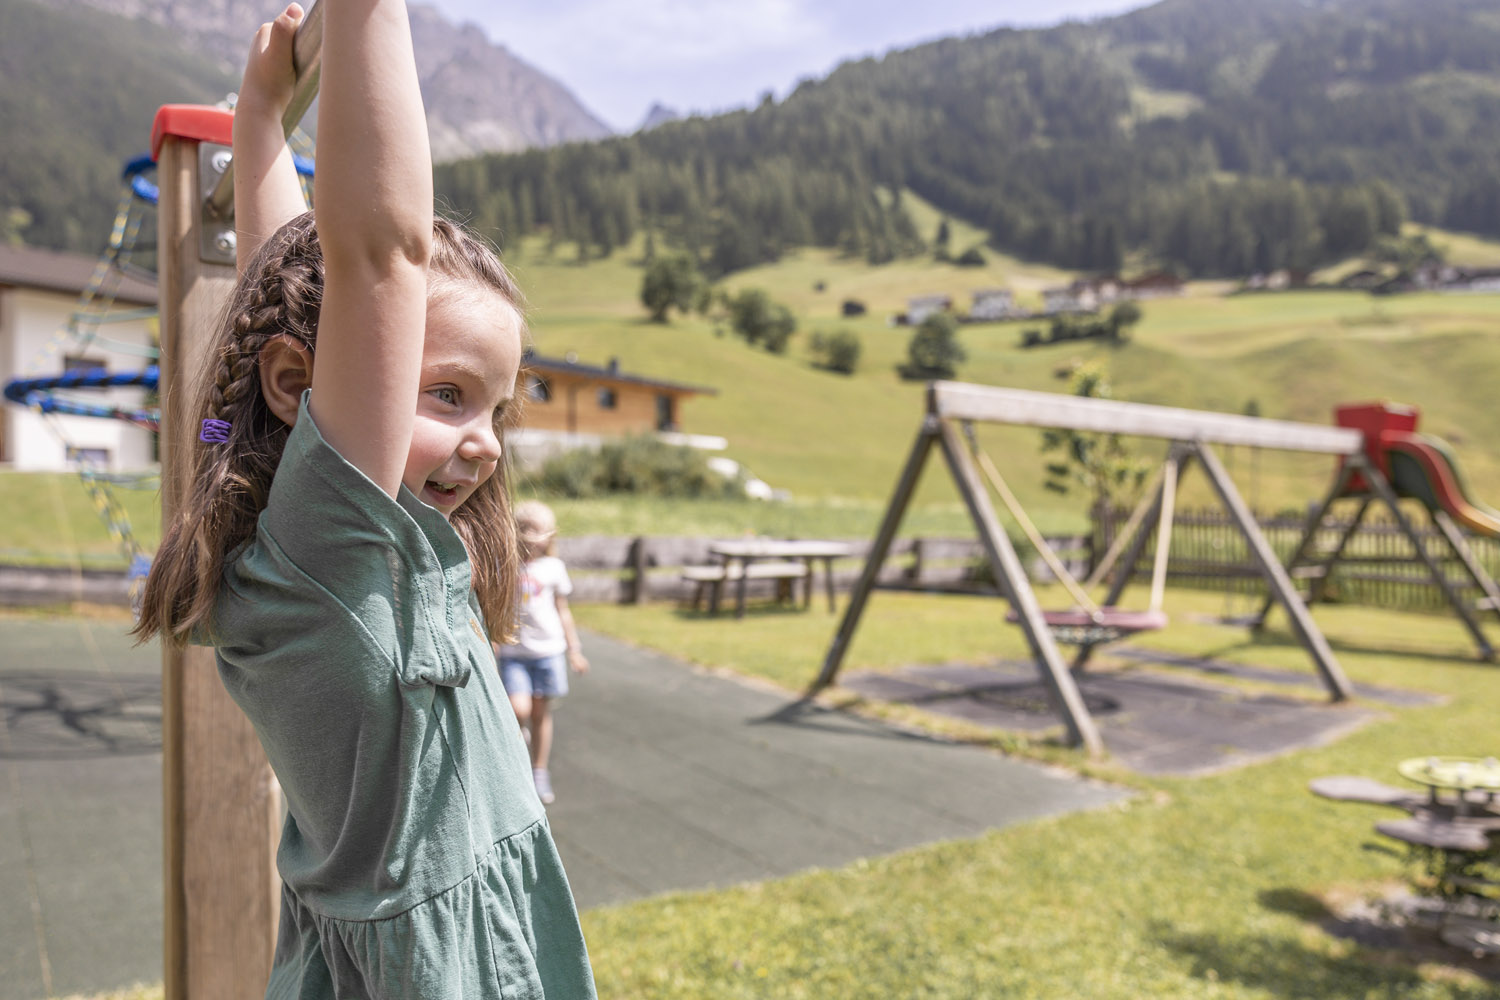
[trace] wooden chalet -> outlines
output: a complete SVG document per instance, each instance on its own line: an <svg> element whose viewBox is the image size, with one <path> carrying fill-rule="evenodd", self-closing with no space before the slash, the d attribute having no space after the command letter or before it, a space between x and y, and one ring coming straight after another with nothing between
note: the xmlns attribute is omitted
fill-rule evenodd
<svg viewBox="0 0 1500 1000"><path fill-rule="evenodd" d="M602 366L580 363L573 354L558 358L527 352L522 364L526 398L522 427L528 432L548 432L570 436L605 437L681 431L681 409L683 401L694 395L717 395L716 389L667 381L622 371L615 357Z"/></svg>

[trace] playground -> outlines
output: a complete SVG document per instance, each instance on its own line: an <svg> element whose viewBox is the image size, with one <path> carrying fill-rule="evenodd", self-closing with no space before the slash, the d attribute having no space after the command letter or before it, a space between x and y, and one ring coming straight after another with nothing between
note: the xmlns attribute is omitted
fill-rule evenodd
<svg viewBox="0 0 1500 1000"><path fill-rule="evenodd" d="M1490 736L1500 676L1474 659L1461 625L1443 617L1328 606L1318 616L1356 687L1356 704L1328 707L1312 684L1271 683L1249 666L1311 681L1294 637L1273 627L1257 642L1211 621L1217 595L1170 591L1178 623L1153 637L1152 679L1201 687L1203 664L1172 664L1170 654L1214 650L1222 694L1265 695L1312 713L1343 717L1335 740L1283 738L1250 766L1219 767L1195 776L1139 773L1111 762L1088 764L1047 737L845 694L842 709L801 704L792 688L812 670L832 623L826 615L756 608L726 636L725 620L687 614L672 605L579 607L597 665L559 716L558 801L550 811L581 905L604 995L703 996L734 988L750 995L841 993L862 982L898 990L919 981L952 998L1003 987L1046 995L1066 982L1099 997L1170 995L1360 997L1394 982L1428 997L1486 997L1500 968L1381 925L1361 904L1418 876L1420 868L1369 832L1377 808L1327 803L1306 792L1308 781L1329 773L1365 773L1396 784L1398 758L1479 744ZM43 953L56 996L160 981L160 671L155 649L129 647L120 613L5 617L8 654L0 679L7 720L7 825L6 895L34 903L6 909L4 998L40 998ZM1018 631L968 599L886 594L849 654L856 671L889 678L933 661L994 667L1021 654ZM1133 644L1120 644L1098 668L1101 678L1128 674ZM1212 753L1218 737L1210 719L1195 745ZM933 628L917 642L908 625L919 618ZM1107 742L1112 714L1096 711ZM1058 727L1047 708L1033 718Z"/></svg>

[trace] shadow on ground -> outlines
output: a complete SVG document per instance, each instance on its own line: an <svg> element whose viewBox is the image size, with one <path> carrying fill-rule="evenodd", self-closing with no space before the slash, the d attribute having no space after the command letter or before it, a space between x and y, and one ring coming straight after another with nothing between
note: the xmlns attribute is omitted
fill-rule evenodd
<svg viewBox="0 0 1500 1000"><path fill-rule="evenodd" d="M19 672L0 675L0 759L63 760L157 753L161 748L161 686L159 677L114 673L66 673Z"/></svg>

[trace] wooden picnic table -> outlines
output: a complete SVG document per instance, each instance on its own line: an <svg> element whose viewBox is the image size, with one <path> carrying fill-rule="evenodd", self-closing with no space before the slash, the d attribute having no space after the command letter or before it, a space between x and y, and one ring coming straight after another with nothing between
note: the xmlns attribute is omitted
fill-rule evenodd
<svg viewBox="0 0 1500 1000"><path fill-rule="evenodd" d="M1456 810L1461 816L1472 803L1469 796L1470 792L1481 792L1484 797L1482 805L1489 806L1493 804L1495 795L1500 789L1500 762L1496 758L1452 757L1429 756L1405 759L1397 765L1397 770L1405 779L1428 787L1430 803L1435 806L1440 804L1442 791L1455 792Z"/></svg>
<svg viewBox="0 0 1500 1000"><path fill-rule="evenodd" d="M736 596L736 618L744 617L746 602L746 587L749 576L749 567L758 560L801 560L807 569L804 584L804 606L810 606L814 561L822 560L830 612L835 608L832 559L847 556L851 550L847 543L816 540L745 539L712 543L709 552L723 560L727 574L733 575L733 567L739 565Z"/></svg>

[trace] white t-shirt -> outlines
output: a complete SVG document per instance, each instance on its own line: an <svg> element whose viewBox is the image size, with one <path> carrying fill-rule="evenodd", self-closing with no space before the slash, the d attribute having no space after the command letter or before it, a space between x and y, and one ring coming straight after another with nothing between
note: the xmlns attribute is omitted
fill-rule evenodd
<svg viewBox="0 0 1500 1000"><path fill-rule="evenodd" d="M502 647L502 655L522 659L539 659L566 653L567 642L556 604L556 597L570 595L572 588L563 560L553 556L544 556L523 565L519 583L520 599L519 622L516 642Z"/></svg>

